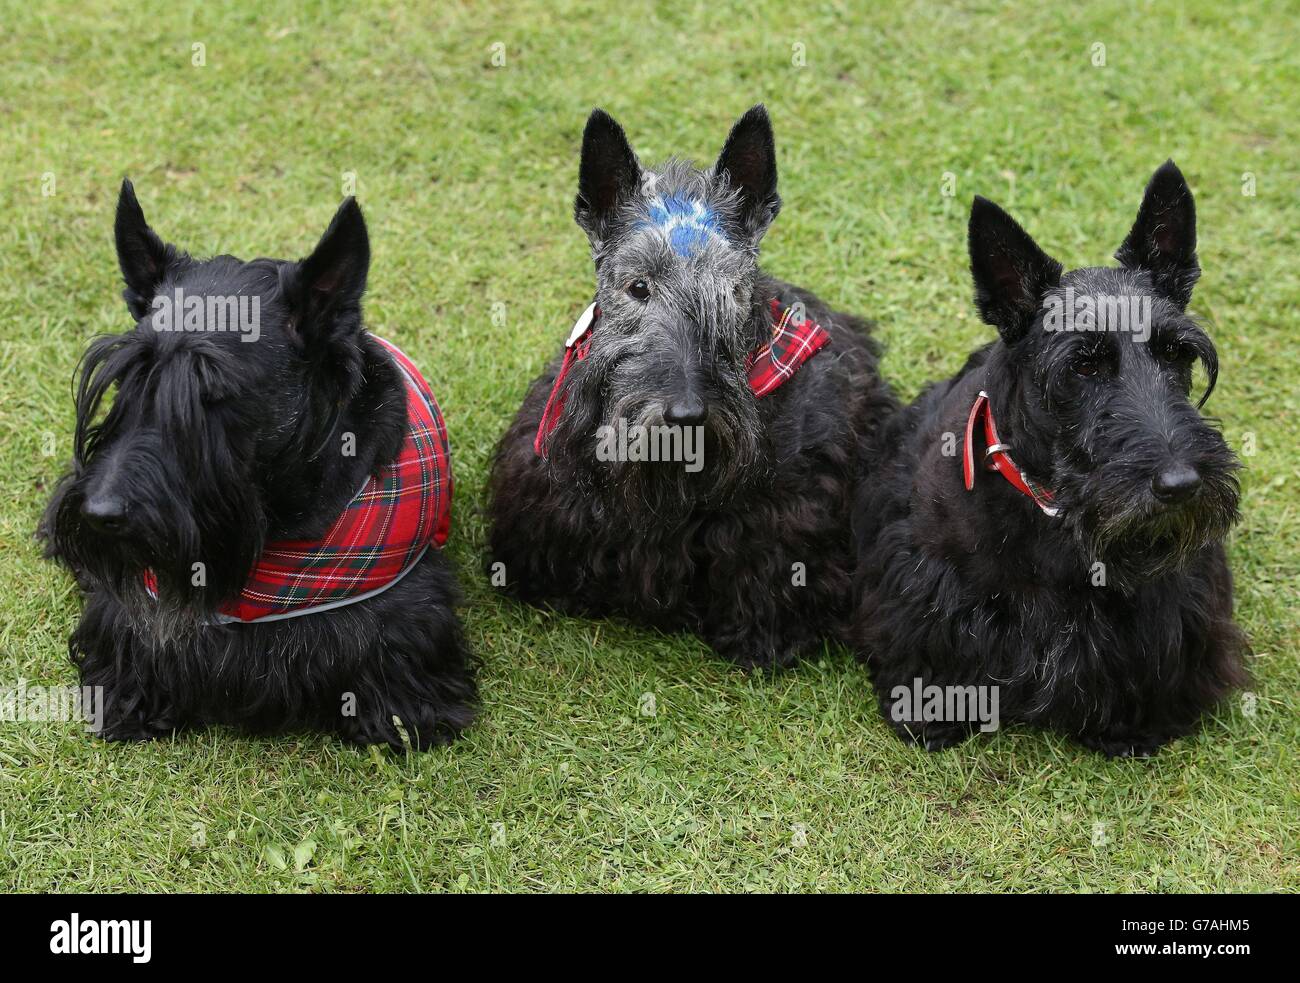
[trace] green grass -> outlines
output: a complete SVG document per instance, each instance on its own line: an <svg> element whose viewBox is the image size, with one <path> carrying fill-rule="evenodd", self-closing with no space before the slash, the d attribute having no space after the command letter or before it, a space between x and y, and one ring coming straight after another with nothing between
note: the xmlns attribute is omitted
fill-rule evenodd
<svg viewBox="0 0 1300 983"><path fill-rule="evenodd" d="M144 746L104 746L70 723L0 725L0 887L21 890L1297 890L1300 818L1298 401L1300 63L1296 13L1280 4L1099 2L1082 11L982 2L939 4L703 4L491 2L372 13L355 4L259 4L256 15L222 3L179 14L172 3L47 5L0 0L0 600L0 685L75 682L63 648L78 612L70 578L41 561L30 534L69 447L71 371L88 338L126 325L110 237L117 182L129 173L157 230L198 253L297 256L309 250L340 200L342 173L354 171L374 242L367 319L415 357L433 383L451 427L459 482L452 550L467 586L467 627L484 664L482 722L452 749L408 758L347 747L318 735L254 740L220 730ZM1067 266L1103 263L1127 232L1149 172L1173 155L1197 192L1204 276L1192 306L1210 325L1225 367L1211 408L1245 458L1243 519L1230 540L1241 621L1257 651L1257 711L1235 704L1151 761L1106 761L1059 737L1015 728L935 756L901 745L875 714L865 672L842 650L770 680L721 666L696 640L546 614L499 599L480 574L483 482L490 449L534 376L591 296L586 241L570 220L582 121L596 103L620 117L644 158L680 153L711 160L735 116L762 99L776 126L785 208L764 245L766 268L879 321L889 378L909 397L991 334L972 314L964 248L965 209L976 191L1006 204ZM956 198L939 194L945 171L956 176ZM206 66L191 65L192 43L206 44ZM1242 195L1242 173L1256 175L1257 196ZM1106 66L1090 62L1096 42L1106 44Z"/></svg>

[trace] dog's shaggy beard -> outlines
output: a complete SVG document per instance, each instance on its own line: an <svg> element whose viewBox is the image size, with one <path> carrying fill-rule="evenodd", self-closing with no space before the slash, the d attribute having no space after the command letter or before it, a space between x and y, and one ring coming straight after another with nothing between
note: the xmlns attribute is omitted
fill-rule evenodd
<svg viewBox="0 0 1300 983"><path fill-rule="evenodd" d="M1217 355L1206 337L1187 338L1206 370L1208 385L1195 406L1173 391L1166 394L1166 424L1154 428L1144 423L1142 415L1107 403L1078 415L1078 398L1067 396L1063 380L1071 371L1071 346L1060 344L1033 365L1026 381L1019 417L1030 446L1049 447L1040 471L1060 512L1059 521L1089 564L1103 563L1107 583L1129 593L1144 583L1184 569L1207 545L1223 539L1238 517L1239 485L1236 474L1241 465L1211 420L1198 413L1216 387L1218 368ZM1202 484L1186 502L1159 502L1152 490L1153 480L1168 458L1168 431L1174 433L1182 459L1196 466ZM1057 422L1063 416L1074 421L1064 428ZM1189 365L1184 383L1192 384Z"/></svg>
<svg viewBox="0 0 1300 983"><path fill-rule="evenodd" d="M250 531L246 515L237 521L230 514L246 496L227 497L215 515L210 508L201 521L181 493L169 492L179 497L142 499L134 503L131 533L126 536L103 535L83 520L81 513L85 482L74 473L65 478L50 505L43 528L47 555L71 569L82 588L106 590L122 605L137 632L160 643L188 636L213 617L222 602L238 594L263 543L255 526ZM153 573L153 592L146 585L146 570Z"/></svg>
<svg viewBox="0 0 1300 983"><path fill-rule="evenodd" d="M1139 452L1116 454L1085 474L1058 471L1054 481L1055 502L1062 507L1062 518L1084 556L1104 564L1108 582L1130 591L1143 581L1158 578L1183 569L1209 544L1223 539L1238 517L1239 483L1236 474L1239 463L1218 434L1203 425L1196 428L1191 456L1201 475L1201 485L1187 502L1168 504L1158 501L1151 492L1153 475L1148 456Z"/></svg>
<svg viewBox="0 0 1300 983"><path fill-rule="evenodd" d="M591 361L569 384L564 415L553 436L549 458L557 473L579 481L587 492L599 495L623 508L667 520L678 520L696 509L712 509L728 503L753 477L753 465L759 456L762 434L757 408L743 376L719 381L728 391L714 394L707 422L703 424L702 469L688 472L685 461L598 460L597 449L602 426L618 432L621 423L630 430L665 426L660 401L635 386L636 372L618 371L618 360Z"/></svg>
<svg viewBox="0 0 1300 983"><path fill-rule="evenodd" d="M253 483L239 478L245 472L221 427L212 424L192 383L183 373L164 373L153 397L182 412L187 428L133 432L125 424L126 414L119 409L142 397L143 375L132 361L120 336L98 340L87 352L77 396L77 416L73 464L58 484L38 529L48 557L68 567L84 590L105 589L121 604L138 632L161 641L184 637L211 619L223 602L237 595L262 549L265 531L260 497ZM101 533L83 519L82 506L96 476L96 461L112 449L116 454L115 467L128 476L125 490L130 502L129 531L121 535ZM117 400L101 423L95 422L101 402L113 384L118 386ZM153 593L145 586L146 571L151 571L156 582ZM114 445L120 440L126 442L120 452Z"/></svg>

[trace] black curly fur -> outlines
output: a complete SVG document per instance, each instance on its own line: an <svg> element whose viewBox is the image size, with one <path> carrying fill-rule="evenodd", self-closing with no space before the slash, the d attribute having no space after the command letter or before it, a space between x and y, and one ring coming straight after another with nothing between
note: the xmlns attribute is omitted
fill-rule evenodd
<svg viewBox="0 0 1300 983"><path fill-rule="evenodd" d="M406 428L404 383L387 352L362 329L360 304L369 260L368 238L359 207L348 198L313 254L299 263L223 256L198 262L155 236L126 181L118 206L116 238L134 330L94 340L82 360L73 461L47 508L40 531L49 555L73 571L85 594L85 609L68 645L86 686L103 686L106 739L139 740L212 723L259 731L317 728L359 743L423 748L449 740L473 720L476 697L473 667L455 610L458 598L454 574L446 558L432 549L400 582L377 596L341 608L279 621L244 624L213 624L212 613L240 590L265 541L321 536L368 475L394 459ZM178 287L190 295L260 297L260 338L249 344L233 332L159 332L148 322L151 299ZM85 505L91 499L120 501L123 515L114 529L86 518ZM148 567L157 575L157 599L144 590L141 572ZM344 433L355 435L354 457L337 452ZM195 587L191 565L201 561L207 580ZM113 389L117 392L105 414L100 407Z"/></svg>
<svg viewBox="0 0 1300 983"><path fill-rule="evenodd" d="M1219 367L1212 342L1184 309L1197 275L1194 206L1182 175L1168 162L1154 177L1116 269L1083 269L1064 274L1003 211L979 198L972 209L970 247L978 307L1002 337L974 354L954 378L931 386L883 431L880 473L862 484L853 513L859 560L854 640L871 669L882 712L902 737L939 749L968 736L968 723L894 721L891 712L895 686L998 686L1002 723L1025 722L1061 731L1108 755L1145 755L1192 728L1233 689L1247 683L1244 640L1232 620L1232 582L1221 541L1237 514L1236 458L1189 400L1192 361L1204 362L1212 389ZM1017 465L1052 491L1061 516L1051 518L1001 477L978 468L972 492L963 487L960 445L969 412L980 390L989 393L1001 441L1011 444ZM1073 286L1078 294L1149 297L1154 315L1149 342L1098 332L1047 332L1043 324L1045 299ZM1159 500L1152 489L1155 476L1184 464L1196 468L1201 484L1188 498L1174 503Z"/></svg>
<svg viewBox="0 0 1300 983"><path fill-rule="evenodd" d="M617 124L597 109L586 127L576 218L591 239L602 311L589 356L569 376L564 415L551 436L546 460L534 454L533 439L562 359L556 358L531 386L515 419L498 446L490 478L490 577L504 571L507 589L528 602L591 615L619 614L665 629L697 632L720 654L746 667L782 667L842 631L850 594L852 563L846 512L869 432L898 406L877 373L877 352L861 319L832 310L811 293L764 275L757 268L758 242L779 208L770 123L759 106L737 123L715 168L706 172L674 160L655 171L642 171ZM600 462L595 458L596 429L619 418L662 423L665 406L684 391L694 392L708 405L704 470L693 475L674 465ZM771 395L757 400L745 384L744 359L771 334L768 301L776 296L785 304L799 304L832 335L832 342ZM648 193L703 201L721 219L727 234L683 262L645 222ZM654 295L646 304L628 295L627 284L640 276L653 282ZM794 564L806 565L806 585L799 585Z"/></svg>

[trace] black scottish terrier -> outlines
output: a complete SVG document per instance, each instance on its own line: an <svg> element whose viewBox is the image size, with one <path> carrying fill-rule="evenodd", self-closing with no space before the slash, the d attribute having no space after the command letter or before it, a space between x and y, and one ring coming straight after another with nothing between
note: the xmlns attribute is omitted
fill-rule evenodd
<svg viewBox="0 0 1300 983"><path fill-rule="evenodd" d="M809 292L767 276L757 267L759 244L780 207L773 133L765 108L756 105L735 124L714 167L705 171L675 159L654 170L641 167L620 126L600 109L592 112L584 131L575 218L590 240L597 278L595 303L575 328L568 347L535 381L497 451L490 481L490 576L524 600L586 615L621 614L663 629L696 631L719 653L745 667L779 667L840 632L847 617L853 567L847 527L853 484L870 430L897 406L877 371L877 353L861 319L832 310ZM656 459L654 440L666 436L699 441L692 461Z"/></svg>
<svg viewBox="0 0 1300 983"><path fill-rule="evenodd" d="M969 244L977 307L1001 338L973 354L955 378L931 386L884 430L878 476L862 485L853 515L860 559L855 638L871 668L882 711L901 736L938 749L971 733L972 721L919 713L915 687L997 687L1001 719L1055 728L1108 755L1145 755L1194 728L1201 716L1247 680L1244 640L1232 621L1232 584L1222 540L1238 515L1237 461L1221 436L1198 413L1218 379L1216 348L1186 310L1198 273L1193 197L1172 160L1153 175L1133 227L1116 255L1120 267L1063 271L1002 209L977 196L970 217ZM1207 390L1195 406L1189 399L1195 360L1207 370Z"/></svg>
<svg viewBox="0 0 1300 983"><path fill-rule="evenodd" d="M161 240L147 224L129 181L123 184L114 233L133 329L94 340L84 355L76 401L74 458L41 522L48 554L73 570L85 593L84 612L68 646L85 685L103 687L106 739L135 741L212 723L259 731L317 728L358 743L424 748L450 739L473 719L476 691L469 654L454 607L458 592L449 562L437 549L450 519L450 482L444 429L426 385L403 355L362 328L361 304L370 258L366 225L355 199L345 200L313 254L300 262L220 256L199 261Z"/></svg>

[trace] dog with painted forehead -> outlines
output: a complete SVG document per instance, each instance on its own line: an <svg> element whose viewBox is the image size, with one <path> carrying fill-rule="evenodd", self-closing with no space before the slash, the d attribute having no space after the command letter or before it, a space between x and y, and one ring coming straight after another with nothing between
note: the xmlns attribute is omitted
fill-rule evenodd
<svg viewBox="0 0 1300 983"><path fill-rule="evenodd" d="M596 294L571 329L563 349L534 382L497 452L490 481L492 531L488 572L496 585L529 602L584 613L616 613L666 628L698 632L715 651L744 666L786 666L839 631L851 590L846 505L875 427L896 407L876 368L877 354L864 321L830 307L808 290L769 276L758 265L759 245L780 209L774 139L766 110L758 105L735 123L714 166L702 168L677 158L651 169L640 164L618 123L598 109L590 115L584 134L574 219L590 241Z"/></svg>

